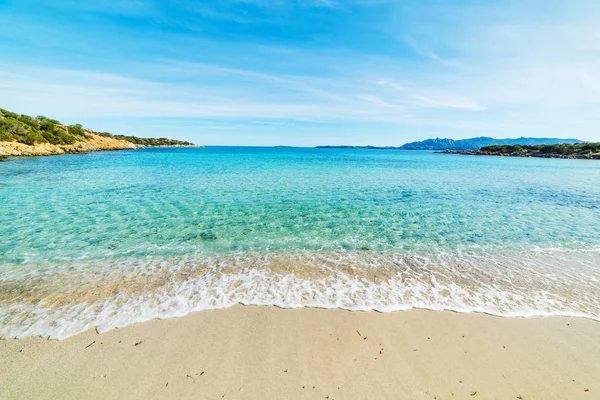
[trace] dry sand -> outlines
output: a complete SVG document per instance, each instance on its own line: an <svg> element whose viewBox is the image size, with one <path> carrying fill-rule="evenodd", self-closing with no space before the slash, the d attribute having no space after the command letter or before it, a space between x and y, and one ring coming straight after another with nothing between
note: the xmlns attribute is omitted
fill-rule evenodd
<svg viewBox="0 0 600 400"><path fill-rule="evenodd" d="M487 315L415 310L391 313L359 312L313 309L284 310L272 307L251 307L237 306L229 309L194 313L182 318L146 322L101 334L91 331L60 341L31 338L0 341L0 399L389 399L600 399L600 322L575 318L501 318Z"/></svg>

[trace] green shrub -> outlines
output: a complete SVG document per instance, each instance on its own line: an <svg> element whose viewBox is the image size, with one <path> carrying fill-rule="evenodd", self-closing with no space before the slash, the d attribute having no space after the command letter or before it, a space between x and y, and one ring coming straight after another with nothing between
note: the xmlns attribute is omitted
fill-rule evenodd
<svg viewBox="0 0 600 400"><path fill-rule="evenodd" d="M508 154L523 151L530 153L553 154L569 155L582 154L596 153L600 152L600 143L578 143L576 144L565 144L543 145L503 146L494 145L481 148L481 151L485 151L495 153L504 153Z"/></svg>
<svg viewBox="0 0 600 400"><path fill-rule="evenodd" d="M0 108L0 113L2 117L7 118L18 118L19 115L15 113Z"/></svg>
<svg viewBox="0 0 600 400"><path fill-rule="evenodd" d="M92 137L84 132L86 132L81 124L66 126L62 125L59 121L43 116L32 117L11 112L0 108L0 140L5 141L15 141L31 145L37 143L49 143L57 145L64 144L71 144ZM163 138L156 139L152 138L141 138L133 136L113 135L107 132L101 132L96 134L106 137L124 140L139 145L155 146L158 145L193 145L187 142Z"/></svg>
<svg viewBox="0 0 600 400"><path fill-rule="evenodd" d="M84 134L84 132L83 128L81 124L74 124L76 125L72 125L68 126L68 133L74 135L86 137L87 135Z"/></svg>

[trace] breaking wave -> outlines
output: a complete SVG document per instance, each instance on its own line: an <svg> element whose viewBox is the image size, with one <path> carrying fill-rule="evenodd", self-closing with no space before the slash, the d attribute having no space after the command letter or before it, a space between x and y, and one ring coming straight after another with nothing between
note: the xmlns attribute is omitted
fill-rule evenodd
<svg viewBox="0 0 600 400"><path fill-rule="evenodd" d="M576 251L553 249L515 253L505 252L441 253L437 254L362 252L319 252L245 253L172 257L126 258L97 261L74 261L38 265L26 264L0 266L0 337L43 336L59 340L94 327L101 332L156 318L180 317L194 311L224 308L236 304L277 306L287 308L305 307L336 308L358 311L374 310L384 312L417 308L463 312L480 312L503 316L540 316L553 315L585 317L600 320L600 250Z"/></svg>

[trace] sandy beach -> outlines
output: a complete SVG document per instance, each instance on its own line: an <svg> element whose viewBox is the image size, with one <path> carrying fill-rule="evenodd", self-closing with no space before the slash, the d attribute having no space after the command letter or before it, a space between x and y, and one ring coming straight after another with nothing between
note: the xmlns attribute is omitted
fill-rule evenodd
<svg viewBox="0 0 600 400"><path fill-rule="evenodd" d="M93 330L59 341L34 338L0 340L0 398L5 399L221 399L451 399L595 399L600 392L600 323L586 319L557 317L539 318L503 318L486 315L416 310L386 313L315 309L281 309L273 307L248 307L239 305L228 309L199 312L180 318L150 321L99 334Z"/></svg>

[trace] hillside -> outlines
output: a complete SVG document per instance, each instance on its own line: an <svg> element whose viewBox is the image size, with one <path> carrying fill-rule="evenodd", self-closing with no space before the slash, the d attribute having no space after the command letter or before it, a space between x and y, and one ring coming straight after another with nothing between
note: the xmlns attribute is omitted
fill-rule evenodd
<svg viewBox="0 0 600 400"><path fill-rule="evenodd" d="M111 150L134 149L140 146L194 146L189 142L163 138L141 138L133 136L114 135L104 132L100 133L84 128L80 124L70 125L65 125L56 120L42 116L33 117L0 109L0 157L13 156L22 156L45 155L72 153L83 153L101 150Z"/></svg>
<svg viewBox="0 0 600 400"><path fill-rule="evenodd" d="M522 145L532 146L539 145L547 145L567 143L567 144L582 143L584 142L577 139L543 138L525 138L525 137L510 139L511 138L500 139L496 139L489 137L477 137L468 139L456 140L443 138L429 139L423 141L407 143L400 147L400 149L407 150L478 150L483 147L497 145Z"/></svg>

